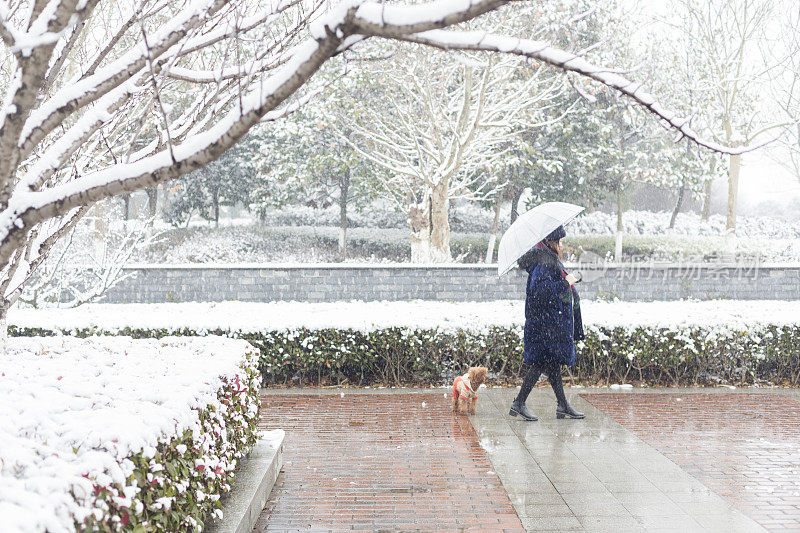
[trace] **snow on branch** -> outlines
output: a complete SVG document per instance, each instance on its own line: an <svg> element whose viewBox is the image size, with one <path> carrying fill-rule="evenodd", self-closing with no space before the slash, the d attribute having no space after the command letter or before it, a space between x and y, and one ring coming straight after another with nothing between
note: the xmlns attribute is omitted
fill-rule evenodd
<svg viewBox="0 0 800 533"><path fill-rule="evenodd" d="M416 34L398 37L398 39L427 45L446 50L466 50L499 52L531 58L548 64L567 72L572 72L594 80L614 89L629 97L665 122L680 133L681 137L687 137L699 145L720 153L739 154L754 150L749 146L732 147L723 145L702 137L689 126L688 119L679 116L661 105L652 94L643 89L641 83L634 82L606 68L596 66L580 56L564 50L553 47L548 43L476 31L432 30Z"/></svg>
<svg viewBox="0 0 800 533"><path fill-rule="evenodd" d="M215 10L221 9L223 2L216 2L212 5L196 0L149 38L149 47L135 47L100 72L66 85L31 114L20 136L20 146L24 148L23 156L65 119L77 110L82 108L95 101L129 79L147 66L149 57L158 57L177 44L206 17L211 16Z"/></svg>
<svg viewBox="0 0 800 533"><path fill-rule="evenodd" d="M304 95L296 101L279 109L276 109L265 114L260 121L264 122L270 122L279 120L293 114L299 110L309 102L318 96L330 84L329 84L324 87L313 90Z"/></svg>
<svg viewBox="0 0 800 533"><path fill-rule="evenodd" d="M37 103L55 44L48 39L44 42L37 42L35 46L27 46L26 42L30 40L36 41L37 31L39 37L44 34L58 34L69 26L87 17L99 0L88 0L79 3L67 0L58 2L54 1L37 15L35 8L31 16L38 15L31 21L25 42L20 41L20 35L15 35L13 52L17 63L14 75L14 82L8 87L4 103L6 108L0 111L0 190L0 205L4 206L13 186L12 177L19 163L26 155L19 150L18 146L20 134Z"/></svg>
<svg viewBox="0 0 800 533"><path fill-rule="evenodd" d="M275 60L271 58L266 61L256 61L247 65L224 67L218 70L198 70L181 67L172 67L169 69L168 76L174 79L195 83L219 83L220 81L241 78L256 72L267 70L275 65Z"/></svg>
<svg viewBox="0 0 800 533"><path fill-rule="evenodd" d="M300 4L302 0L281 0L274 7L256 15L217 26L213 29L198 36L189 38L176 53L180 55L187 55L206 48L232 37L245 33L259 26L269 26L279 21L281 14L290 8Z"/></svg>
<svg viewBox="0 0 800 533"><path fill-rule="evenodd" d="M416 33L443 28L473 19L508 3L506 0L437 0L419 5L389 5L384 3L370 2L363 3L354 14L353 21L359 29L354 34L372 35L387 38L400 38ZM323 26L317 26L317 32Z"/></svg>
<svg viewBox="0 0 800 533"><path fill-rule="evenodd" d="M9 21L7 15L7 10L4 4L0 4L0 39L2 39L5 45L10 48L14 47L16 44L16 31L13 26Z"/></svg>

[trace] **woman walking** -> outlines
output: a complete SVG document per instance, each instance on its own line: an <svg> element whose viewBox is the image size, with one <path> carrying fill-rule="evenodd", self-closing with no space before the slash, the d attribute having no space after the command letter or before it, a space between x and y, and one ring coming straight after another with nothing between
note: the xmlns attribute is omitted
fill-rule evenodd
<svg viewBox="0 0 800 533"><path fill-rule="evenodd" d="M524 339L524 361L529 367L518 395L511 406L509 415L518 415L531 422L538 418L528 411L525 401L542 373L546 374L557 399L556 418L585 418L584 414L576 411L568 404L564 391L561 374L561 364L574 365L576 360L575 341L585 338L581 319L578 294L574 287L578 280L572 274L567 274L561 261L562 254L560 240L567 235L562 225L560 226L518 260L518 266L529 273L526 293Z"/></svg>

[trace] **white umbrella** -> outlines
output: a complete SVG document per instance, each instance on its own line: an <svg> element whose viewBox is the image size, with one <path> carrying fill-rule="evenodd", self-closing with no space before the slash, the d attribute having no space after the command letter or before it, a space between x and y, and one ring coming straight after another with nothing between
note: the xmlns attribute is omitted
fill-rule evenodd
<svg viewBox="0 0 800 533"><path fill-rule="evenodd" d="M568 203L560 202L548 202L539 205L521 215L517 219L505 233L501 239L498 252L498 276L505 274L515 266L517 260L550 233L560 226L567 223L585 209L583 207Z"/></svg>

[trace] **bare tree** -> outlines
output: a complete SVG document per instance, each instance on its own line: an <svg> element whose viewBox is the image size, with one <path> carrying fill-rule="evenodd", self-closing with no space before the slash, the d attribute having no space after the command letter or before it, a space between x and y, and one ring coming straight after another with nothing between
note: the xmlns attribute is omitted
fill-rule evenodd
<svg viewBox="0 0 800 533"><path fill-rule="evenodd" d="M783 117L790 125L787 129L787 134L781 138L780 148L774 154L777 161L794 174L795 178L800 182L800 5L795 5L793 9L788 9L783 20L781 35L784 36L784 46L773 53L779 59L785 59L786 67L782 73L783 77L783 83L777 87L774 97L779 106Z"/></svg>
<svg viewBox="0 0 800 533"><path fill-rule="evenodd" d="M324 2L301 2L297 0L135 0L131 1L91 0L18 0L0 3L0 38L3 42L3 107L0 113L0 323L4 324L6 312L58 239L64 236L93 203L106 198L156 186L208 164L241 139L255 124L282 119L315 94L312 77L332 58L372 37L415 42L446 50L479 50L518 55L596 80L622 92L701 145L717 150L739 152L700 138L683 119L659 105L641 86L607 68L600 68L573 54L539 42L478 31L457 30L451 28L503 6L508 0L435 1L423 4L346 3L332 7Z"/></svg>
<svg viewBox="0 0 800 533"><path fill-rule="evenodd" d="M383 181L383 190L406 215L411 233L411 262L446 262L450 260L449 201L456 198L482 199L503 185L492 170L494 162L504 155L504 147L522 124L534 128L537 118L532 109L544 110L550 100L563 89L563 77L553 70L522 65L514 58L493 58L461 57L456 61L432 50L418 47L400 49L392 57L392 62L382 62L370 70L371 76L383 82L382 98L363 103L363 112L354 114L361 120L350 120L352 145L356 151L386 171L377 177Z"/></svg>
<svg viewBox="0 0 800 533"><path fill-rule="evenodd" d="M791 123L778 117L767 98L771 93L769 85L780 78L786 67L787 59L793 52L781 46L781 57L768 52L775 46L773 35L775 21L781 17L784 7L795 11L798 6L776 0L710 0L701 3L690 0L676 0L676 7L673 11L678 20L672 25L682 33L691 56L687 63L693 69L686 75L706 85L708 105L697 112L708 126L701 129L720 142L730 146L740 146L768 142L778 138ZM728 162L728 189L727 212L728 252L734 253L741 153L731 153Z"/></svg>

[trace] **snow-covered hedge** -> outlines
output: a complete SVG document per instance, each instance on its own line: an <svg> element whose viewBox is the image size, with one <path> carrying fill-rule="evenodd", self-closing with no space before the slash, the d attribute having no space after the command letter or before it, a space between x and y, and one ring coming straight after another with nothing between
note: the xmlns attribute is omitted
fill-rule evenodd
<svg viewBox="0 0 800 533"><path fill-rule="evenodd" d="M487 366L495 379L501 381L514 379L521 371L521 327L492 327L480 331L391 328L365 332L350 330L295 330L249 335L248 340L261 349L260 365L266 384L366 384L447 383L469 366L479 364ZM741 330L733 329L714 330L702 327L657 328L644 326L611 328L588 326L586 340L578 345L578 364L570 373L574 383L604 384L634 381L646 384L671 386L728 383L764 383L800 385L800 326L778 326L770 325Z"/></svg>
<svg viewBox="0 0 800 533"><path fill-rule="evenodd" d="M263 224L270 226L339 226L340 209L338 205L333 205L327 208L314 208L306 206L287 206L280 209L269 210L264 212L260 219ZM406 229L408 226L404 215L387 202L379 201L368 205L359 210L350 209L348 213L348 225L352 227L385 228Z"/></svg>
<svg viewBox="0 0 800 533"><path fill-rule="evenodd" d="M318 304L283 302L260 304L233 302L210 304L91 305L76 313L16 309L9 317L17 334L46 334L45 324L59 324L64 331L80 335L102 332L147 337L212 333L242 338L261 349L259 364L266 385L348 384L353 385L398 384L445 384L470 364L480 363L488 366L496 381L517 379L521 368L523 303L519 301L473 303L417 302L349 302ZM573 380L589 384L634 381L656 385L686 385L728 383L767 383L800 385L800 302L763 301L651 302L646 303L585 301L583 306L587 338L579 347L579 364L572 372Z"/></svg>
<svg viewBox="0 0 800 533"><path fill-rule="evenodd" d="M787 221L769 217L739 216L737 220L736 234L740 237L766 240L771 239L800 239L800 221ZM632 211L623 212L623 227L626 235L654 236L667 235L671 213L666 212ZM703 221L700 216L694 213L680 213L676 220L674 235L694 237L722 237L726 235L726 217L722 215L711 215L707 221ZM597 211L580 216L568 224L568 233L575 235L613 235L616 231L616 214Z"/></svg>
<svg viewBox="0 0 800 533"><path fill-rule="evenodd" d="M11 339L0 359L0 517L7 530L60 532L73 530L180 531L197 530L208 517L219 514L219 497L229 489L237 462L255 442L260 378L254 349L244 341L214 337L199 339L173 338L138 340L120 336L79 339L68 337Z"/></svg>

